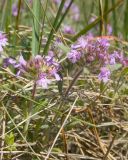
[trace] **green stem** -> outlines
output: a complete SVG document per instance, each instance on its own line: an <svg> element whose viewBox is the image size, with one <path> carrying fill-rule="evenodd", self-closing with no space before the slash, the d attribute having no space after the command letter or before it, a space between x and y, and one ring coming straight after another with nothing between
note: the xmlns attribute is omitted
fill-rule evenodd
<svg viewBox="0 0 128 160"><path fill-rule="evenodd" d="M44 29L44 25L46 14L47 7L48 1L48 0L46 1L45 10L42 5L42 8L44 12L43 17L42 27L40 35L39 46L38 54L40 51L41 44L42 40L42 37Z"/></svg>
<svg viewBox="0 0 128 160"><path fill-rule="evenodd" d="M18 3L18 13L16 17L16 26L15 27L17 31L18 29L19 19L21 6L21 0L19 0Z"/></svg>
<svg viewBox="0 0 128 160"><path fill-rule="evenodd" d="M40 19L41 9L41 5L40 0L34 0L33 3L33 12L35 16L33 18L32 34L32 54L33 56L38 54L39 48L39 46L40 42L39 44L40 30L40 23L39 25Z"/></svg>
<svg viewBox="0 0 128 160"><path fill-rule="evenodd" d="M3 12L2 17L1 26L1 30L6 30L4 31L9 32L9 30L8 26L11 25L11 12L12 0L7 0L3 3L3 7L2 10L3 8L2 14Z"/></svg>
<svg viewBox="0 0 128 160"><path fill-rule="evenodd" d="M59 19L61 15L62 10L64 6L66 0L62 0L59 8L56 16L52 27L51 31L49 35L48 40L44 49L43 53L46 54L48 51L50 44L50 43L54 36L54 31L57 31L55 30Z"/></svg>
<svg viewBox="0 0 128 160"><path fill-rule="evenodd" d="M128 39L128 0L126 2L125 12L124 16L125 14L124 21L124 28L123 26L124 32L124 36L127 41Z"/></svg>
<svg viewBox="0 0 128 160"><path fill-rule="evenodd" d="M26 110L26 118L25 116L26 120L28 118L28 120L26 122L24 128L24 136L27 137L28 131L28 129L30 122L31 119L29 118L28 117L30 117L32 115L32 111L33 103L32 101L29 101L28 108ZM33 87L32 94L32 99L35 99L36 87L36 82L35 82Z"/></svg>
<svg viewBox="0 0 128 160"><path fill-rule="evenodd" d="M117 21L115 8L112 13L113 17L113 27L114 35L117 36ZM115 4L115 0L112 0L112 6L116 5Z"/></svg>
<svg viewBox="0 0 128 160"><path fill-rule="evenodd" d="M83 71L83 67L81 68L80 69L71 82L65 93L64 98L67 97L69 92L76 81L80 75Z"/></svg>
<svg viewBox="0 0 128 160"><path fill-rule="evenodd" d="M103 1L101 0L99 0L99 7L101 20L100 23L100 35L103 36L104 34L104 23L103 10Z"/></svg>
<svg viewBox="0 0 128 160"><path fill-rule="evenodd" d="M108 20L108 16L106 16L108 15L104 16L105 26L105 35L107 32L107 28ZM106 0L105 3L104 10L104 14L108 9L108 0Z"/></svg>
<svg viewBox="0 0 128 160"><path fill-rule="evenodd" d="M59 28L62 22L66 16L74 0L71 0L69 4L69 5L64 13L61 18L58 24L59 25L57 25L55 30L58 31Z"/></svg>

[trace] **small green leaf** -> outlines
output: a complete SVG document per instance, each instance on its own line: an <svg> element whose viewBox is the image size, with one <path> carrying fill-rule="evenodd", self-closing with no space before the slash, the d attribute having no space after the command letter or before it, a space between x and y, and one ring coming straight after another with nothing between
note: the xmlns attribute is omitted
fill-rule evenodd
<svg viewBox="0 0 128 160"><path fill-rule="evenodd" d="M6 135L5 139L7 144L9 145L13 145L14 143L14 134L12 132L8 135Z"/></svg>
<svg viewBox="0 0 128 160"><path fill-rule="evenodd" d="M5 141L8 146L11 146L9 147L8 148L9 151L16 150L16 147L14 143L14 134L11 132L10 134L5 136Z"/></svg>

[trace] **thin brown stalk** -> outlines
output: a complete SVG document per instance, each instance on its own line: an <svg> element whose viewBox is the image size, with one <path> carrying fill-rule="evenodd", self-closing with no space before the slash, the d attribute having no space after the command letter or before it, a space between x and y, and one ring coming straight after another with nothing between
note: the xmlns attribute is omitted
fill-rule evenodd
<svg viewBox="0 0 128 160"><path fill-rule="evenodd" d="M28 129L30 122L31 119L28 119L25 124L24 129L24 136L27 137L28 131ZM27 115L28 117L31 116L32 112L31 114L32 110L33 102L31 101L29 101L27 112ZM36 87L36 83L35 81L32 91L32 99L35 99Z"/></svg>
<svg viewBox="0 0 128 160"><path fill-rule="evenodd" d="M103 153L104 155L106 151L106 149L105 145L101 142L98 132L97 128L95 126L96 126L93 116L91 109L88 108L88 112L90 116L92 123L95 125L94 128L94 130L93 130L96 137L98 143ZM110 159L111 160L111 159L115 160L115 159L111 154L110 155L108 151L108 160Z"/></svg>
<svg viewBox="0 0 128 160"><path fill-rule="evenodd" d="M112 140L105 155L103 159L103 160L107 160L108 156L113 144L116 137L116 134L112 139Z"/></svg>
<svg viewBox="0 0 128 160"><path fill-rule="evenodd" d="M80 75L83 71L83 67L81 68L80 69L75 76L71 82L68 88L65 93L64 97L67 97L69 92L76 81Z"/></svg>
<svg viewBox="0 0 128 160"><path fill-rule="evenodd" d="M104 26L104 19L103 6L103 1L101 0L99 0L99 7L101 20L100 23L100 29L101 35L104 35L104 29L105 31Z"/></svg>
<svg viewBox="0 0 128 160"><path fill-rule="evenodd" d="M65 132L63 127L62 131L61 131L64 144L64 151L66 154L66 160L70 160L68 159L68 155L67 142Z"/></svg>

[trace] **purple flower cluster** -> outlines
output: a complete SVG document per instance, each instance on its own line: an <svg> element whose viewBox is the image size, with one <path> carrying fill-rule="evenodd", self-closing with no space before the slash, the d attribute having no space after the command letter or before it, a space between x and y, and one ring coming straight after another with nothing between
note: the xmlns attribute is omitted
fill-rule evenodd
<svg viewBox="0 0 128 160"><path fill-rule="evenodd" d="M68 59L73 63L75 63L81 59L82 62L84 59L84 63L92 65L94 61L98 63L95 64L98 64L101 69L100 68L100 72L98 76L99 80L103 81L105 83L109 80L111 72L110 71L111 66L117 64L115 63L120 63L124 66L128 66L128 60L121 51L113 51L110 47L110 41L106 38L108 37L94 37L91 35L88 36L79 38L76 43L71 46L71 50L67 55Z"/></svg>
<svg viewBox="0 0 128 160"><path fill-rule="evenodd" d="M88 41L90 40L91 36L87 36L89 37L84 38L86 37L80 37L76 43L72 45L71 46L71 50L67 55L68 59L73 63L75 63L80 60L84 53L82 52L87 49L85 48L89 45Z"/></svg>
<svg viewBox="0 0 128 160"><path fill-rule="evenodd" d="M4 48L8 43L8 39L7 39L6 35L1 32L0 33L0 52L4 51L3 50L3 46Z"/></svg>
<svg viewBox="0 0 128 160"><path fill-rule="evenodd" d="M4 59L4 67L6 67L11 64L12 65L18 70L17 75L18 76L22 74L27 75L29 77L30 77L35 80L37 85L41 86L42 88L47 89L49 84L50 84L52 80L50 79L54 78L58 81L62 80L61 79L58 73L58 72L60 69L60 65L54 59L53 53L50 51L48 56L43 57L39 55L36 55L36 56L32 58L28 61L25 60L21 54L18 61L18 62L12 58L8 58Z"/></svg>

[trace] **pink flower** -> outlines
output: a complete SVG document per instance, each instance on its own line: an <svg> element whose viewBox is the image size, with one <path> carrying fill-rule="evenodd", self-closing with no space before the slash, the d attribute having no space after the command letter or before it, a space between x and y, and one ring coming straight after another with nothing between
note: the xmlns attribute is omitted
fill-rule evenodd
<svg viewBox="0 0 128 160"><path fill-rule="evenodd" d="M46 74L42 74L44 73L40 74L38 80L36 82L37 85L43 87L41 88L47 89L49 84L52 82L48 79L47 80Z"/></svg>
<svg viewBox="0 0 128 160"><path fill-rule="evenodd" d="M56 68L54 68L54 69L50 71L50 74L54 76L57 81L60 81L61 79L58 73L57 72Z"/></svg>
<svg viewBox="0 0 128 160"><path fill-rule="evenodd" d="M69 60L73 63L76 63L81 57L81 52L80 52L76 50L72 50L67 54L69 55L67 55Z"/></svg>
<svg viewBox="0 0 128 160"><path fill-rule="evenodd" d="M24 59L22 55L20 55L19 60L19 64L22 66L26 66L27 63Z"/></svg>
<svg viewBox="0 0 128 160"><path fill-rule="evenodd" d="M88 44L88 40L83 37L81 37L78 39L78 43L82 49L85 49L86 48Z"/></svg>
<svg viewBox="0 0 128 160"><path fill-rule="evenodd" d="M19 62L17 64L13 65L15 68L19 69L17 73L17 77L18 76L22 73L26 72L27 68L26 64L27 66L27 63L24 59L22 55L20 55L19 60Z"/></svg>
<svg viewBox="0 0 128 160"><path fill-rule="evenodd" d="M0 52L4 51L3 50L3 46L4 47L9 43L7 42L8 40L5 35L1 32L0 33Z"/></svg>
<svg viewBox="0 0 128 160"><path fill-rule="evenodd" d="M128 65L128 58L127 59L123 60L123 63L122 61L123 66L127 67Z"/></svg>
<svg viewBox="0 0 128 160"><path fill-rule="evenodd" d="M110 63L109 61L110 65L114 65L116 62L116 58L115 54L111 54L110 56L109 54Z"/></svg>
<svg viewBox="0 0 128 160"><path fill-rule="evenodd" d="M16 65L16 60L12 58L4 58L3 61L3 67L5 68L9 66L10 65L14 65L12 66Z"/></svg>
<svg viewBox="0 0 128 160"><path fill-rule="evenodd" d="M108 82L110 75L110 70L108 68L104 67L102 67L101 70L100 74L98 75L98 79L104 82L104 83Z"/></svg>

